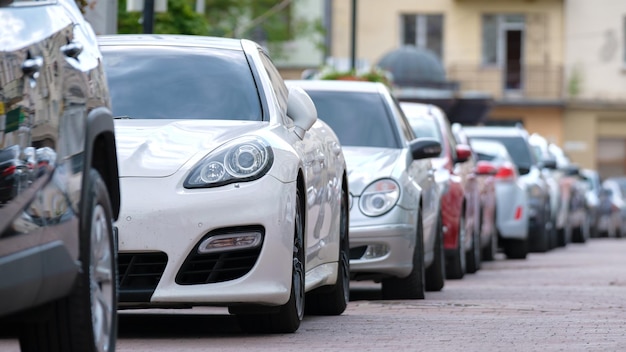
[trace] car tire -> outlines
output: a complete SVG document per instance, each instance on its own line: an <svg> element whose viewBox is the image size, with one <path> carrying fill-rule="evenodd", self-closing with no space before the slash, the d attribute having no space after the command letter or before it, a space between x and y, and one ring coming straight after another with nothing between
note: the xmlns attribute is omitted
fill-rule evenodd
<svg viewBox="0 0 626 352"><path fill-rule="evenodd" d="M484 261L491 261L495 260L495 257L498 251L498 239L497 230L494 228L489 238L489 244L485 247L483 249L482 254L482 258L480 258Z"/></svg>
<svg viewBox="0 0 626 352"><path fill-rule="evenodd" d="M505 255L509 259L526 259L528 252L528 239L508 239L504 241L503 247Z"/></svg>
<svg viewBox="0 0 626 352"><path fill-rule="evenodd" d="M413 255L413 266L412 270L408 276L403 278L390 278L382 280L382 298L386 300L399 299L425 299L425 278L423 233L422 216L420 208L417 223L416 238Z"/></svg>
<svg viewBox="0 0 626 352"><path fill-rule="evenodd" d="M466 273L476 273L480 269L481 265L481 252L480 233L474 230L472 233L472 246L469 251L466 252Z"/></svg>
<svg viewBox="0 0 626 352"><path fill-rule="evenodd" d="M447 251L446 256L446 279L462 279L466 271L466 257L464 244L466 231L465 226L465 219L462 214L459 219L459 223L458 228L459 234L457 243L457 247L451 251Z"/></svg>
<svg viewBox="0 0 626 352"><path fill-rule="evenodd" d="M444 287L446 271L445 268L445 256L443 244L443 232L442 217L440 213L438 216L436 228L436 235L434 247L434 256L433 261L429 267L425 270L425 290L431 292L441 291Z"/></svg>
<svg viewBox="0 0 626 352"><path fill-rule="evenodd" d="M304 315L305 301L305 266L304 221L300 190L298 188L296 192L295 203L294 232L291 285L289 300L283 305L276 308L276 310L267 313L249 314L241 314L237 315L237 320L240 327L243 331L250 333L294 333L299 327Z"/></svg>
<svg viewBox="0 0 626 352"><path fill-rule="evenodd" d="M49 315L43 321L28 322L22 327L19 336L21 351L38 351L59 352L63 351L92 352L115 351L117 335L117 254L113 230L112 210L107 187L97 171L91 170L87 176L87 199L82 200L88 204L86 215L81 213L79 258L80 270L70 296L51 303L48 311Z"/></svg>
<svg viewBox="0 0 626 352"><path fill-rule="evenodd" d="M306 302L305 313L313 315L341 315L345 310L349 301L349 296L350 290L349 286L350 280L349 257L349 209L346 189L342 189L341 204L340 227L339 231L340 239L339 257L338 266L337 280L335 284L331 286L322 287L306 295Z"/></svg>
<svg viewBox="0 0 626 352"><path fill-rule="evenodd" d="M585 243L586 241L585 231L583 227L584 226L578 226L572 230L572 243Z"/></svg>

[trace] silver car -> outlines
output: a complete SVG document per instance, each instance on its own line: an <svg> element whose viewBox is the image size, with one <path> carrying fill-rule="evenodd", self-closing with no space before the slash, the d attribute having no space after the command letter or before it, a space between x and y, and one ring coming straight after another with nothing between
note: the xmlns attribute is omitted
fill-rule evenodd
<svg viewBox="0 0 626 352"><path fill-rule="evenodd" d="M347 162L349 187L351 196L350 225L350 270L352 279L381 281L383 299L423 298L425 290L439 290L443 287L445 274L443 252L441 218L438 189L433 176L433 168L429 159L441 153L441 145L432 138L416 139L397 102L384 84L369 82L322 81L290 81L289 85L301 86L310 95L316 106L319 118L328 123L338 136Z"/></svg>
<svg viewBox="0 0 626 352"><path fill-rule="evenodd" d="M522 126L481 126L479 127L464 127L465 132L470 139L486 139L499 141L504 145L514 161L519 175L520 181L524 183L529 206L528 211L529 224L527 245L528 251L537 252L549 251L552 222L549 188L529 141L529 134ZM522 248L525 244L520 241L520 257L524 257Z"/></svg>
<svg viewBox="0 0 626 352"><path fill-rule="evenodd" d="M499 246L504 248L505 253L514 253L518 250L515 247L517 241L523 240L528 237L528 216L529 212L525 185L520 181L518 173L512 158L504 145L496 141L473 139L470 144L478 160L477 168L482 169L492 168L494 183L496 203L496 225ZM481 173L489 173L485 171Z"/></svg>

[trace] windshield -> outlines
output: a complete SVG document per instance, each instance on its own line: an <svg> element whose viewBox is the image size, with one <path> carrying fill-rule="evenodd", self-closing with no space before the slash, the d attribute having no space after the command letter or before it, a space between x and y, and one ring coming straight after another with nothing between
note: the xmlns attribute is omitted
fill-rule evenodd
<svg viewBox="0 0 626 352"><path fill-rule="evenodd" d="M433 138L443 144L443 140L441 134L436 122L431 118L427 116L421 117L409 117L407 116L412 129L417 138L424 137L428 137Z"/></svg>
<svg viewBox="0 0 626 352"><path fill-rule="evenodd" d="M262 120L260 100L250 68L243 52L223 49L178 47L146 47L102 46L102 50L114 117L124 116L135 119L187 119Z"/></svg>
<svg viewBox="0 0 626 352"><path fill-rule="evenodd" d="M394 123L381 96L377 93L351 92L333 92L309 90L307 92L315 103L319 118L328 123L337 135L342 145L349 146L357 146L391 148L400 148L399 144L396 138Z"/></svg>
<svg viewBox="0 0 626 352"><path fill-rule="evenodd" d="M534 160L528 145L522 137L506 137L484 136L476 136L471 139L479 138L489 140L495 140L501 142L506 148L511 157L518 168L528 169L534 164Z"/></svg>

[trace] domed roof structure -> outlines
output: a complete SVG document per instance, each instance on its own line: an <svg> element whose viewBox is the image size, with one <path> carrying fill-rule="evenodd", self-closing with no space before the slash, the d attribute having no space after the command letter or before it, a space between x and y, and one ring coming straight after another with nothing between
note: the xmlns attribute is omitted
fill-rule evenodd
<svg viewBox="0 0 626 352"><path fill-rule="evenodd" d="M432 51L411 45L405 45L384 55L377 65L382 69L390 72L393 76L393 81L394 85L402 87L407 86L413 86L446 87L447 83L446 81L444 68L440 60Z"/></svg>

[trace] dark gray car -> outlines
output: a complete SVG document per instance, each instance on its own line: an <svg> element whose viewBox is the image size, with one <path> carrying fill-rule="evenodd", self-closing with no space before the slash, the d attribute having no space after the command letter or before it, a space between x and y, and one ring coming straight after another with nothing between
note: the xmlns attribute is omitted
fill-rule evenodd
<svg viewBox="0 0 626 352"><path fill-rule="evenodd" d="M85 20L73 0L0 0L0 320L18 331L22 351L114 351L117 332L116 252L113 223L119 211L120 201L114 133L108 91L94 32Z"/></svg>

